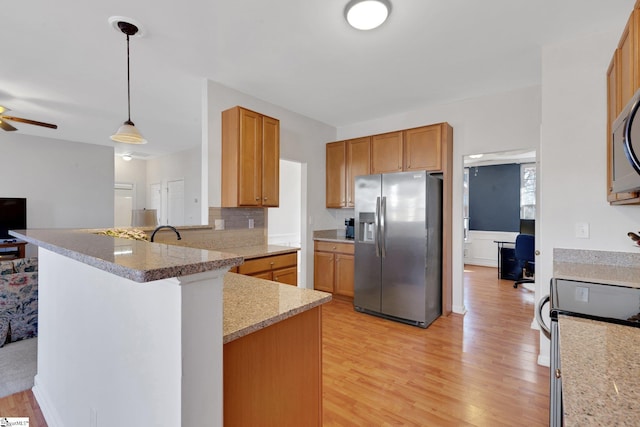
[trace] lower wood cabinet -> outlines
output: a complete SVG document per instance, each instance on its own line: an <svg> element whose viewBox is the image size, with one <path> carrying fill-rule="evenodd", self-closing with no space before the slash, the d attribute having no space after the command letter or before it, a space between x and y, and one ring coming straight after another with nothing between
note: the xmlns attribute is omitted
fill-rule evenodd
<svg viewBox="0 0 640 427"><path fill-rule="evenodd" d="M246 260L244 264L238 266L238 273L262 279L275 281L281 283L297 286L297 253L283 254L250 259Z"/></svg>
<svg viewBox="0 0 640 427"><path fill-rule="evenodd" d="M224 418L224 426L301 426L318 427L322 426L322 344L321 307L316 307L225 344L223 348Z"/></svg>
<svg viewBox="0 0 640 427"><path fill-rule="evenodd" d="M352 298L354 295L354 244L350 243L339 243L320 241L316 241L314 245L314 289Z"/></svg>

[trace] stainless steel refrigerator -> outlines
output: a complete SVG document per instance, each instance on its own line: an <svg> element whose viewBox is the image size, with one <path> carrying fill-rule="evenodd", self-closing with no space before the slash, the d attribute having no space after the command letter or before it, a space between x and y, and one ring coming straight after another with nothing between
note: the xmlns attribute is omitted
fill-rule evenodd
<svg viewBox="0 0 640 427"><path fill-rule="evenodd" d="M357 177L355 183L355 265L354 306L356 310L385 317L425 328L442 314L442 180L425 172L401 172Z"/></svg>

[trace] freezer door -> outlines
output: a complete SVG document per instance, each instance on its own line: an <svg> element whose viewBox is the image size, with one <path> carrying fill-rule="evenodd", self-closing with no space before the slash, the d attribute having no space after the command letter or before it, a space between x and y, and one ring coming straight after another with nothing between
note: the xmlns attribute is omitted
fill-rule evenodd
<svg viewBox="0 0 640 427"><path fill-rule="evenodd" d="M382 266L382 288L381 313L417 322L425 322L426 282L425 284L427 239L426 230L426 172L404 172L382 175L382 217L381 221L384 225L384 231L381 235L384 256Z"/></svg>
<svg viewBox="0 0 640 427"><path fill-rule="evenodd" d="M380 304L381 264L378 227L378 213L380 208L381 190L381 174L356 177L355 183L355 230L354 291L354 307L377 312L381 310Z"/></svg>

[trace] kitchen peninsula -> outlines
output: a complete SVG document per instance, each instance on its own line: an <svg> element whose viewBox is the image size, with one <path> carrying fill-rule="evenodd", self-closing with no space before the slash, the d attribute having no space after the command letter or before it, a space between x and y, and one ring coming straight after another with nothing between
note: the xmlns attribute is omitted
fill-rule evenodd
<svg viewBox="0 0 640 427"><path fill-rule="evenodd" d="M186 426L217 426L223 423L223 350L237 342L241 351L231 359L238 367L245 359L246 349L265 345L276 348L279 343L265 340L282 339L292 333L304 338L286 343L295 352L297 342L305 353L317 349L316 360L321 360L320 345L310 345L305 333L320 337L320 306L331 298L322 293L231 274L225 277L227 270L241 264L244 258L235 254L97 235L86 230L30 230L13 232L14 236L39 247L39 309L38 366L34 393L50 426L97 426L117 418L131 425ZM311 396L318 396L314 409L322 408L319 387ZM223 302L231 307L223 318ZM295 367L304 368L302 362Z"/></svg>

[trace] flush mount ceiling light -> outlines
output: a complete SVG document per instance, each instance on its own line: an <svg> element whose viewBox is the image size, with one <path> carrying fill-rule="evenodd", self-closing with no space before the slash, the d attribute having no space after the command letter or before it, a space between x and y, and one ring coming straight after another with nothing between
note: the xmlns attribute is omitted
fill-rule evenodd
<svg viewBox="0 0 640 427"><path fill-rule="evenodd" d="M360 30L370 30L378 27L386 21L391 11L391 3L387 0L352 0L345 6L345 17L348 23L353 27Z"/></svg>
<svg viewBox="0 0 640 427"><path fill-rule="evenodd" d="M129 154L124 154L121 156L124 161L128 161L127 162L132 160L132 156Z"/></svg>
<svg viewBox="0 0 640 427"><path fill-rule="evenodd" d="M118 130L115 134L110 137L113 141L131 144L146 144L147 141L136 128L134 124L131 120L130 107L130 68L129 45L129 38L139 33L139 26L135 24L129 19L121 17L110 17L109 22L115 28L126 35L127 53L127 92L128 114L128 118Z"/></svg>

